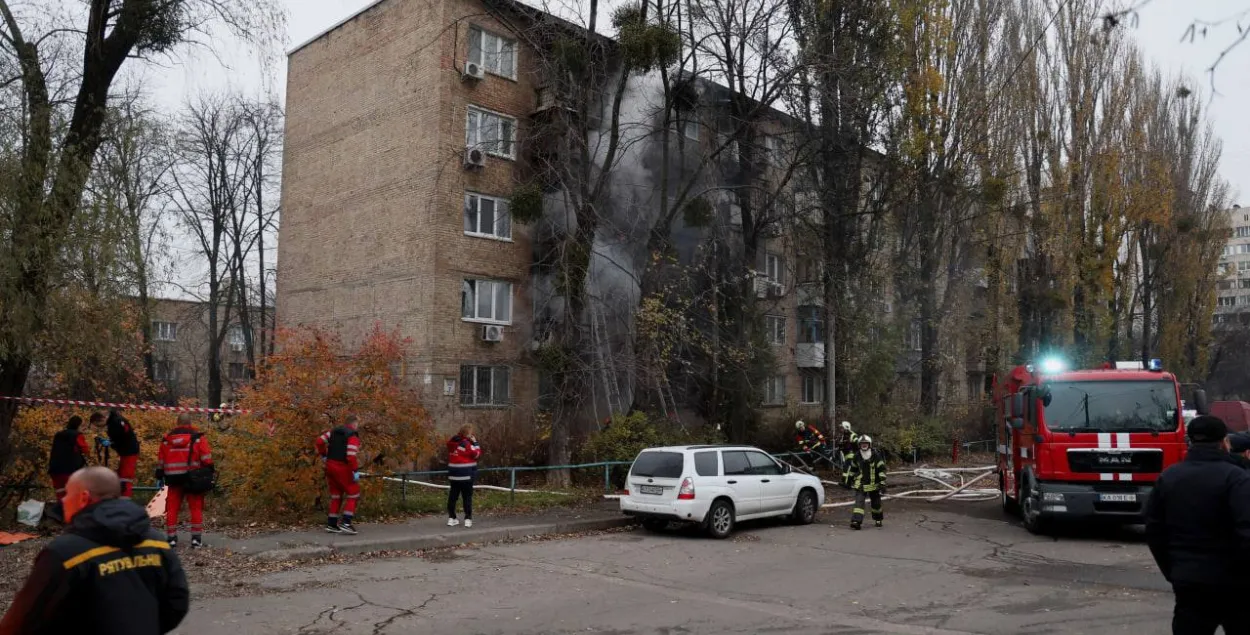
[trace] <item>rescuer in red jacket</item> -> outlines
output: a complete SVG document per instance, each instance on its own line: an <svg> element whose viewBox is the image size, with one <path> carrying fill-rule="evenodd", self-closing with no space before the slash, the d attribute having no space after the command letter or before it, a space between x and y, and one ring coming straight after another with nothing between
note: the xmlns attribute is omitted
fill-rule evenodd
<svg viewBox="0 0 1250 635"><path fill-rule="evenodd" d="M159 465L156 476L168 486L166 505L166 522L168 541L171 546L177 546L178 519L183 500L187 502L189 511L192 537L190 546L194 549L202 547L203 515L203 505L205 493L188 491L189 473L201 467L213 465L211 450L204 434L194 426L192 415L183 414L178 417L177 426L162 439L158 457Z"/></svg>
<svg viewBox="0 0 1250 635"><path fill-rule="evenodd" d="M326 531L330 533L357 534L352 522L360 496L358 453L361 445L357 427L357 417L349 414L343 425L324 432L316 441L317 452L325 460L325 473L330 493L329 510Z"/></svg>
<svg viewBox="0 0 1250 635"><path fill-rule="evenodd" d="M48 472L58 500L64 499L67 482L72 474L86 465L90 450L80 429L82 422L81 417L74 415L68 420L66 428L56 433L53 439L49 459Z"/></svg>

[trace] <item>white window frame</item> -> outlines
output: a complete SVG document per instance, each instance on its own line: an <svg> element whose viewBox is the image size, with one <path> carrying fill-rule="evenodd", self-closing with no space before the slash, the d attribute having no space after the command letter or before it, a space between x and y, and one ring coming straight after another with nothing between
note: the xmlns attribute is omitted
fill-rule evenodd
<svg viewBox="0 0 1250 635"><path fill-rule="evenodd" d="M513 287L511 282L487 279L465 278L462 282L462 320L466 322L492 324L508 325L512 324L512 309L514 304ZM478 297L484 285L489 285L491 289L490 295L491 317L483 317L478 315ZM499 309L496 305L499 297L497 289L499 285L504 285L507 290L508 304L505 317L499 317ZM472 294L472 315L466 315L467 308L465 298Z"/></svg>
<svg viewBox="0 0 1250 635"><path fill-rule="evenodd" d="M469 191L465 193L464 212L465 235L476 237L512 242L512 222L508 200ZM482 231L480 210L482 200L493 202L494 206L494 221L489 231ZM474 217L471 228L469 227L471 212Z"/></svg>
<svg viewBox="0 0 1250 635"><path fill-rule="evenodd" d="M468 61L477 64L486 71L494 75L515 81L517 77L517 55L518 49L516 40L503 36L479 26L474 25L469 28L469 46ZM502 68L501 63L506 48L511 48L511 61L510 68L506 69ZM478 39L478 46L476 60L473 40L476 32Z"/></svg>
<svg viewBox="0 0 1250 635"><path fill-rule="evenodd" d="M459 399L461 407L471 408L480 407L503 407L510 406L512 389L511 380L511 370L508 366L496 365L485 365L464 364L460 365L460 388ZM478 401L478 393L477 389L481 376L480 372L486 370L490 377L490 394L485 401ZM497 373L503 373L502 381L505 393L502 398L495 394L498 383ZM472 379L472 381L466 381L466 370Z"/></svg>
<svg viewBox="0 0 1250 635"><path fill-rule="evenodd" d="M1250 226L1239 226L1235 228L1235 236L1238 238L1250 238Z"/></svg>
<svg viewBox="0 0 1250 635"><path fill-rule="evenodd" d="M153 320L152 323L152 335L153 341L172 342L177 341L178 322L174 322Z"/></svg>
<svg viewBox="0 0 1250 635"><path fill-rule="evenodd" d="M825 383L823 375L804 373L802 376L800 403L807 405L823 403Z"/></svg>
<svg viewBox="0 0 1250 635"><path fill-rule="evenodd" d="M678 118L678 125L680 134L687 139L698 142L701 137L701 127L699 121L693 117L693 114L684 114Z"/></svg>
<svg viewBox="0 0 1250 635"><path fill-rule="evenodd" d="M763 405L770 406L777 406L784 405L786 400L786 377L783 375L776 375L767 379L766 382L763 400Z"/></svg>
<svg viewBox="0 0 1250 635"><path fill-rule="evenodd" d="M246 340L243 328L241 325L231 325L227 331L227 343L230 345L232 349L241 350L246 346Z"/></svg>
<svg viewBox="0 0 1250 635"><path fill-rule="evenodd" d="M907 334L907 344L908 350L915 351L921 351L923 346L923 338L921 325L920 321L916 320L911 322Z"/></svg>
<svg viewBox="0 0 1250 635"><path fill-rule="evenodd" d="M775 135L765 135L763 143L768 163L777 166L781 164L782 154L782 146L780 138Z"/></svg>
<svg viewBox="0 0 1250 635"><path fill-rule="evenodd" d="M1237 264L1237 269L1238 273L1246 273L1250 272L1250 261L1238 261Z"/></svg>
<svg viewBox="0 0 1250 635"><path fill-rule="evenodd" d="M1236 296L1221 296L1217 298L1217 306L1224 307L1229 307L1236 306Z"/></svg>
<svg viewBox="0 0 1250 635"><path fill-rule="evenodd" d="M248 374L246 364L241 362L230 362L227 367L227 378L231 380L246 380ZM237 374L234 372L237 367L241 371Z"/></svg>
<svg viewBox="0 0 1250 635"><path fill-rule="evenodd" d="M773 345L782 345L786 344L786 319L784 316L770 315L766 315L765 320L768 342Z"/></svg>
<svg viewBox="0 0 1250 635"><path fill-rule="evenodd" d="M784 260L781 255L769 252L765 254L764 270L765 276L770 282L781 285L784 281Z"/></svg>
<svg viewBox="0 0 1250 635"><path fill-rule="evenodd" d="M516 158L517 119L513 117L474 105L470 105L466 112L466 146L480 148L490 155L511 160ZM506 138L484 139L483 135L489 119L495 119L495 126L501 126L504 121L510 123L510 133ZM501 142L505 142L508 146L506 151L500 149ZM475 120L479 123L475 129L473 125Z"/></svg>
<svg viewBox="0 0 1250 635"><path fill-rule="evenodd" d="M1236 306L1250 306L1250 295L1237 295L1236 298Z"/></svg>

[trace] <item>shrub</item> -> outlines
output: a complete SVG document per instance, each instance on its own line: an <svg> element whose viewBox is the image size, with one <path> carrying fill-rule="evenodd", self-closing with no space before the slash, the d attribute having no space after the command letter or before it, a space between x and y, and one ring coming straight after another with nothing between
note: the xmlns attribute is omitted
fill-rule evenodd
<svg viewBox="0 0 1250 635"><path fill-rule="evenodd" d="M650 420L646 414L639 410L626 415L614 415L605 428L591 435L581 449L583 461L632 461L641 450L649 447L706 443L724 443L721 431L713 429L688 429L669 422L657 423Z"/></svg>
<svg viewBox="0 0 1250 635"><path fill-rule="evenodd" d="M219 463L220 481L231 506L239 510L263 510L268 518L298 517L320 508L324 482L322 465L314 450L314 439L330 426L340 424L349 413L358 416L362 440L361 471L386 471L405 467L419 455L430 455L430 419L414 391L403 385L403 365L408 341L376 327L357 350L348 353L336 335L311 329L278 332L278 354L267 359L259 369L257 381L241 400L241 406L258 414L239 418L213 452ZM362 479L366 514L369 497L379 495L384 483L379 479Z"/></svg>

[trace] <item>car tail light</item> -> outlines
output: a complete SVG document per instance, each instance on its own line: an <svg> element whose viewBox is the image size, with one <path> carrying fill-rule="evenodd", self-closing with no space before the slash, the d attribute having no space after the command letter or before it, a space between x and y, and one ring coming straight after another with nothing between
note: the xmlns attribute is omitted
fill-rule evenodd
<svg viewBox="0 0 1250 635"><path fill-rule="evenodd" d="M623 496L629 497L630 493L629 489L624 489L623 492Z"/></svg>
<svg viewBox="0 0 1250 635"><path fill-rule="evenodd" d="M693 483L692 478L686 477L682 482L678 495L678 500L695 500L695 489Z"/></svg>

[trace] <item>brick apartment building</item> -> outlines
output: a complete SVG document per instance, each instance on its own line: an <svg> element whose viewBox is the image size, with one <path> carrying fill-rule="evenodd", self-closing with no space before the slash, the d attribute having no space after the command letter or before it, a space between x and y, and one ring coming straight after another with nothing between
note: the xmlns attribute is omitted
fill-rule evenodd
<svg viewBox="0 0 1250 635"><path fill-rule="evenodd" d="M1217 328L1228 328L1236 325L1245 326L1250 325L1250 210L1235 205L1227 211L1232 232L1226 243L1220 260L1219 271L1221 279L1217 284L1217 304L1212 325Z"/></svg>
<svg viewBox="0 0 1250 635"><path fill-rule="evenodd" d="M204 404L208 403L208 375L211 340L208 319L208 306L204 302L167 299L153 300L151 311L153 367L154 381L165 388L165 399L172 403L185 398ZM251 369L243 327L237 320L232 320L220 347L220 358L223 402L233 401L237 390L251 380ZM251 344L259 348L259 338Z"/></svg>
<svg viewBox="0 0 1250 635"><path fill-rule="evenodd" d="M514 188L531 174L522 148L550 97L541 84L537 55L516 33L534 11L505 0L379 0L292 51L289 56L277 299L278 318L284 326L307 325L336 329L346 342L357 341L376 325L397 329L414 342L405 373L423 392L426 405L438 426L529 423L539 402L541 380L528 354L550 318L549 286L534 265L542 245L541 226L510 222L506 209ZM763 388L763 404L776 417L783 411L816 417L824 400L823 326L817 268L798 256L802 246L780 234L768 240L759 254L757 296L767 309L767 335L774 348L778 374ZM786 116L778 113L765 126L765 147L777 152ZM678 129L688 139L705 144L718 131L692 122ZM627 227L616 227L630 251L647 240ZM467 148L482 148L484 165L466 167ZM591 400L600 418L613 399L595 394ZM622 380L619 399L628 405L633 380ZM726 203L719 206L732 226L734 210ZM467 76L467 61L481 69L480 77ZM969 375L969 385L978 387L982 379ZM963 376L954 374L962 398ZM677 234L701 231L679 227Z"/></svg>

